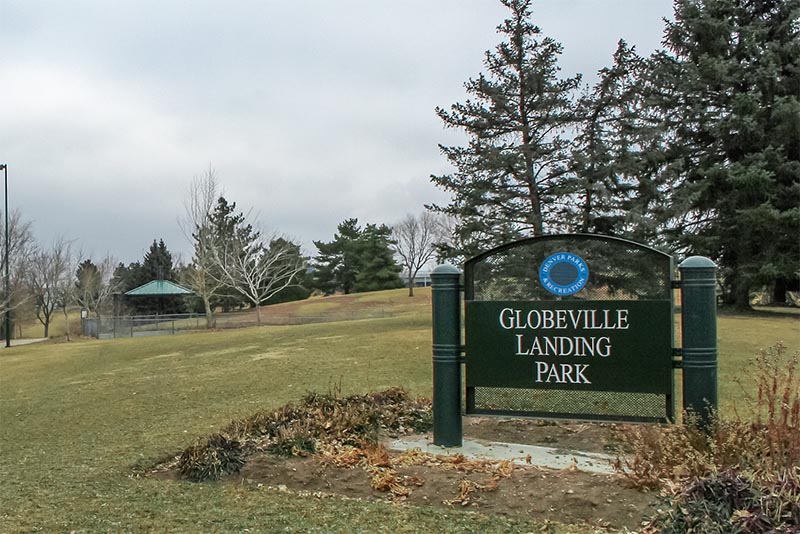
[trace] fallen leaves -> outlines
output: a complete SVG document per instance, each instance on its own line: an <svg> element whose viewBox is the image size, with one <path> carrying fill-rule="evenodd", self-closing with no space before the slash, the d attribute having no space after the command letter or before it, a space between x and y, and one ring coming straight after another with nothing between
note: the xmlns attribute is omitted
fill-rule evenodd
<svg viewBox="0 0 800 534"><path fill-rule="evenodd" d="M414 449L393 455L382 445L372 445L368 443L356 446L334 442L325 444L319 447L317 455L321 464L344 468L360 467L370 477L371 485L375 490L389 493L393 499L402 500L408 496L413 488L424 485L424 480L417 476L400 476L397 469L413 466L420 466L448 471L456 471L464 475L483 474L488 475L483 482L464 478L458 481L455 498L442 500L445 504L466 506L474 502L474 494L479 492L496 491L501 480L512 477L516 465L511 461L471 460L461 454L437 455Z"/></svg>

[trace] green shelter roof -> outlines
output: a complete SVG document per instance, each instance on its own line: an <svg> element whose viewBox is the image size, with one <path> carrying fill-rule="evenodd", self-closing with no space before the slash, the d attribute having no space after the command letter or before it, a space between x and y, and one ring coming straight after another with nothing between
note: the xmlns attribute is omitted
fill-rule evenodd
<svg viewBox="0 0 800 534"><path fill-rule="evenodd" d="M192 294L192 291L168 280L153 280L153 281L133 289L125 293L126 296L156 296L179 295Z"/></svg>

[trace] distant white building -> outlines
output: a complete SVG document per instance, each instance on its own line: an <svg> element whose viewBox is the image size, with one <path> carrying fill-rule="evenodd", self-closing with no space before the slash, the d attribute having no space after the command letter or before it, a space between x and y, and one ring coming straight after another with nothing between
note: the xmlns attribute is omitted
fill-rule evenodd
<svg viewBox="0 0 800 534"><path fill-rule="evenodd" d="M426 287L431 286L431 275L432 269L425 267L423 267L416 275L414 278L414 287ZM404 285L408 286L408 271L401 271L400 276L403 281Z"/></svg>

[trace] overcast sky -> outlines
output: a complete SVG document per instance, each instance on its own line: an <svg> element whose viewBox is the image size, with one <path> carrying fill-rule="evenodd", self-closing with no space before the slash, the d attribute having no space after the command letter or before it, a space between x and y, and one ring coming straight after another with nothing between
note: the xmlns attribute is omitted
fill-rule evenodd
<svg viewBox="0 0 800 534"><path fill-rule="evenodd" d="M311 240L331 240L337 224L350 216L365 222L390 224L432 202L446 202L446 197L429 183L429 174L446 172L449 166L436 145L464 143L460 133L444 129L433 108L464 100L463 82L481 72L484 52L500 42L495 29L508 12L495 0L253 0L249 1L159 0L114 1L104 0L0 0L0 162L8 165L9 205L34 222L36 237L45 245L59 235L72 239L85 253L100 256L109 253L125 263L140 259L154 239L163 238L171 251L188 262L191 248L177 225L190 179L213 166L229 200L258 214L262 225L299 240L308 254L316 253ZM660 46L664 17L671 18L671 0L540 0L534 3L534 22L565 47L560 63L565 77L581 72L588 83L596 80L596 71L609 64L618 39L623 38L645 55Z"/></svg>

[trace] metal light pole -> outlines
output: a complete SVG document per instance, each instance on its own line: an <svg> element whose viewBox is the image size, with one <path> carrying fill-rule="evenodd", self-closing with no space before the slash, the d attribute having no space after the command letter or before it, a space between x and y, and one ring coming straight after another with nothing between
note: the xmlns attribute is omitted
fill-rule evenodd
<svg viewBox="0 0 800 534"><path fill-rule="evenodd" d="M8 199L7 170L7 164L0 164L0 168L4 171L4 189L5 209L4 207L5 223L4 260L4 299L6 300L5 313L5 346L10 347L11 342L10 312L9 267L9 232Z"/></svg>

